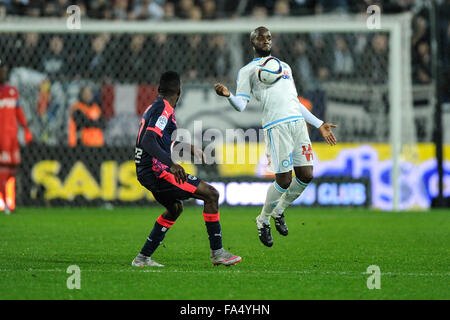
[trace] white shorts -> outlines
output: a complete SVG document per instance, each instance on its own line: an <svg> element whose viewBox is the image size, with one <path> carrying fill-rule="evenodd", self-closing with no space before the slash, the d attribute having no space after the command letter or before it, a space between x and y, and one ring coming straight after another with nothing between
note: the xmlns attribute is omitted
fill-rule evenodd
<svg viewBox="0 0 450 320"><path fill-rule="evenodd" d="M306 166L313 166L313 153L306 123L304 119L299 119L294 121L282 123L264 131L266 148L266 153L269 163L269 168L275 173L282 173L291 171L293 167Z"/></svg>

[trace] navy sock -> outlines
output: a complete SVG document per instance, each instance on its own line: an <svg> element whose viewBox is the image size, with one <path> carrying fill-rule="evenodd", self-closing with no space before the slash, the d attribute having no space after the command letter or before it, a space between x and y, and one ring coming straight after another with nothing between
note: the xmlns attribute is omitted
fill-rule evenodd
<svg viewBox="0 0 450 320"><path fill-rule="evenodd" d="M166 233L175 222L165 219L161 215L155 223L154 227L149 236L140 253L145 256L151 256L158 247L164 238Z"/></svg>
<svg viewBox="0 0 450 320"><path fill-rule="evenodd" d="M210 242L210 246L211 250L215 250L223 248L222 247L222 239L221 228L219 220L219 213L214 214L204 213L203 213L207 230L208 236Z"/></svg>

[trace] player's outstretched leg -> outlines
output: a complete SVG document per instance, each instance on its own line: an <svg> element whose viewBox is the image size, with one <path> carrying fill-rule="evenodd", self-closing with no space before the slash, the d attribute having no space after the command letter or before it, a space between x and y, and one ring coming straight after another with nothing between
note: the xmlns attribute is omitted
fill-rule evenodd
<svg viewBox="0 0 450 320"><path fill-rule="evenodd" d="M274 209L273 208L272 216L275 222L276 228L280 234L286 236L288 233L288 229L284 217L284 212L289 205L301 195L308 185L313 178L313 166L304 166L302 167L294 167L296 177L292 181L289 186L286 193L280 198L280 200Z"/></svg>
<svg viewBox="0 0 450 320"><path fill-rule="evenodd" d="M164 266L151 259L151 256L155 251L163 240L167 231L169 230L183 210L183 206L181 201L176 201L167 205L166 206L167 211L160 215L156 221L154 227L146 241L138 256L132 261L132 266L140 267L151 266L160 267Z"/></svg>
<svg viewBox="0 0 450 320"><path fill-rule="evenodd" d="M230 266L240 262L242 258L224 250L222 243L222 236L221 227L219 219L219 207L218 203L219 199L219 194L216 189L203 181L201 181L194 195L198 198L204 201L204 209L203 214L210 244L211 252L210 258L213 265L221 265Z"/></svg>

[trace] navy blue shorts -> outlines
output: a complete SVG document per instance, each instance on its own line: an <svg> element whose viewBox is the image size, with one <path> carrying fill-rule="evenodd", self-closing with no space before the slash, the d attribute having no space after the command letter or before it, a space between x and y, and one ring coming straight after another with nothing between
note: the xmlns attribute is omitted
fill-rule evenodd
<svg viewBox="0 0 450 320"><path fill-rule="evenodd" d="M174 175L168 171L163 171L159 177L152 175L148 177L138 175L138 181L146 188L151 191L157 201L164 206L167 206L180 201L192 198L198 187L201 181L198 177L188 174L187 175L187 180L181 184L176 181Z"/></svg>

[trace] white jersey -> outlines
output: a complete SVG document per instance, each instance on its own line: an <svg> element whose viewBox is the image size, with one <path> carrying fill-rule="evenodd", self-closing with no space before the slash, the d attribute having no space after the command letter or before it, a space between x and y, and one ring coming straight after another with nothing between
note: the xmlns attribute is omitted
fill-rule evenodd
<svg viewBox="0 0 450 320"><path fill-rule="evenodd" d="M303 118L297 92L292 75L291 67L286 62L281 62L283 70L283 75L281 79L274 84L269 86L260 82L256 74L256 66L262 63L262 60L270 57L256 58L251 62L242 68L241 68L238 74L236 95L249 101L251 94L259 102L263 109L262 116L262 125L263 129L268 129L276 125L298 119Z"/></svg>

